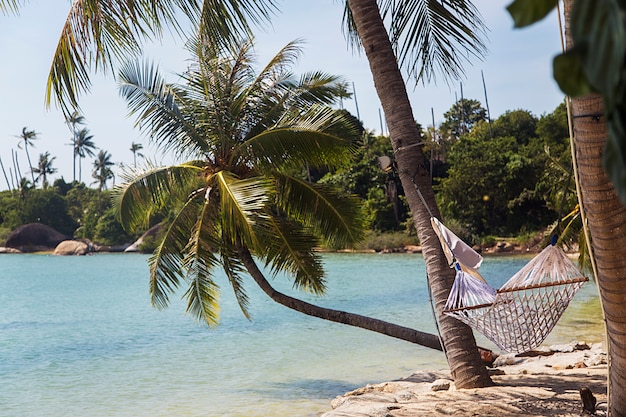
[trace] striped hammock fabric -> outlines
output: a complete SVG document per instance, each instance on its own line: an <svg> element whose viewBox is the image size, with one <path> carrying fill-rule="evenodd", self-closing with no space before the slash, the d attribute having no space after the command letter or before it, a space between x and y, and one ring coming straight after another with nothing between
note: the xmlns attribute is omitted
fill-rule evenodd
<svg viewBox="0 0 626 417"><path fill-rule="evenodd" d="M453 248L460 247L455 241L459 239L434 217L431 221L445 251L451 255L448 259L451 265L457 271L455 280L444 309L445 314L460 320L481 333L503 350L512 353L526 352L539 346L552 330L576 293L588 279L557 245L548 246L505 283L500 289L494 289L487 284L473 266L466 266L461 263L461 259L473 259L480 265L482 258L479 254L469 248L475 254L468 254L466 243L458 258Z"/></svg>

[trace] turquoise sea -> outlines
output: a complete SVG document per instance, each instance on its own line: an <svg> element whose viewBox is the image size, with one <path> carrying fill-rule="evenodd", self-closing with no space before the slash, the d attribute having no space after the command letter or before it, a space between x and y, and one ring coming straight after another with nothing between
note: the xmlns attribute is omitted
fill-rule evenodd
<svg viewBox="0 0 626 417"><path fill-rule="evenodd" d="M147 256L131 254L101 254L84 257L61 257L46 255L0 255L0 416L274 416L278 417L317 416L330 409L330 401L337 395L364 385L399 378L419 369L439 369L447 367L443 354L403 341L297 314L269 300L250 279L245 283L251 300L251 322L244 318L223 278L221 325L211 330L184 313L184 303L177 298L164 312L152 308L149 302ZM272 281L276 288L325 306L368 315L434 333L435 329L426 291L424 262L419 254L324 254L323 258L328 275L328 294L321 298L293 292L287 277L279 276ZM547 343L566 343L572 340L601 341L600 310L594 283L588 283L579 293ZM524 257L487 257L481 272L497 287L529 259ZM480 345L493 347L489 342L479 338Z"/></svg>

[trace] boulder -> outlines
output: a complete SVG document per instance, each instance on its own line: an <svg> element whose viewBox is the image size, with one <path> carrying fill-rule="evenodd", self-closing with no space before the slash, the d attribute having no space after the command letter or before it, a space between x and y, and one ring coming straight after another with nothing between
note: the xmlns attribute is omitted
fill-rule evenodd
<svg viewBox="0 0 626 417"><path fill-rule="evenodd" d="M85 255L92 251L90 247L86 242L75 240L66 240L59 243L55 249L54 252L55 255L61 255L65 256L74 255Z"/></svg>
<svg viewBox="0 0 626 417"><path fill-rule="evenodd" d="M19 227L10 233L5 244L6 247L13 248L23 252L51 251L55 249L58 244L63 241L71 238L44 224L38 223L31 223Z"/></svg>
<svg viewBox="0 0 626 417"><path fill-rule="evenodd" d="M140 237L133 243L124 250L124 252L139 252L139 246L142 244L146 237L155 237L164 225L161 223L159 223L149 229Z"/></svg>
<svg viewBox="0 0 626 417"><path fill-rule="evenodd" d="M0 247L0 254L4 254L6 253L11 254L22 253L22 252L14 248L2 247Z"/></svg>

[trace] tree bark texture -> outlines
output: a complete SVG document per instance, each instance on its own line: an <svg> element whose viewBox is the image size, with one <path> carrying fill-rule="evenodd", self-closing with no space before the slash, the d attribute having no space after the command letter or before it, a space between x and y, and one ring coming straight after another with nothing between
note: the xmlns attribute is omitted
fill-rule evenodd
<svg viewBox="0 0 626 417"><path fill-rule="evenodd" d="M598 285L606 322L609 357L609 402L608 406L609 416L626 416L626 210L620 201L615 190L602 166L602 156L608 133L606 121L603 115L603 101L599 95L572 99L572 112L577 162L583 205L586 214L598 271ZM569 17L574 0L566 0L564 4L567 44L570 48L572 44L569 27Z"/></svg>
<svg viewBox="0 0 626 417"><path fill-rule="evenodd" d="M398 171L407 199L421 244L432 291L440 323L440 328L448 362L457 388L471 388L489 386L492 382L480 357L472 331L469 327L453 318L443 315L442 311L454 280L454 272L447 264L438 239L433 230L430 221L431 214L440 218L420 142L421 136L415 121L403 78L377 4L377 0L348 0L349 6L353 16L358 34L368 59L376 90L382 105L393 147ZM426 205L422 201L417 190L421 192Z"/></svg>

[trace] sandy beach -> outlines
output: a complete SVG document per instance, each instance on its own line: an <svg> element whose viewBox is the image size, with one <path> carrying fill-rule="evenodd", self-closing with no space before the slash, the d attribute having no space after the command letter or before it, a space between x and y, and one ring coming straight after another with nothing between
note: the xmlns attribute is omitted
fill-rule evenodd
<svg viewBox="0 0 626 417"><path fill-rule="evenodd" d="M497 358L491 371L495 386L481 389L455 389L448 371L419 372L401 379L367 386L347 393L334 399L332 403L333 410L326 413L321 417L359 417L474 416L555 416L564 417L590 415L584 411L579 390L586 387L590 390L597 402L595 415L606 415L606 380L607 370L606 357L601 344L588 345L582 342L537 349L530 356L502 355Z"/></svg>

